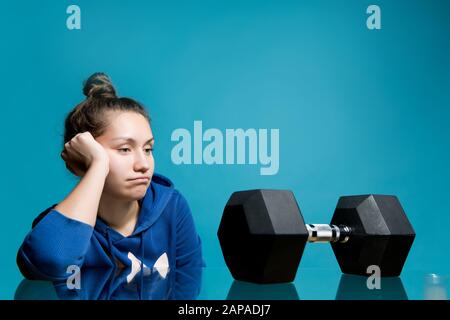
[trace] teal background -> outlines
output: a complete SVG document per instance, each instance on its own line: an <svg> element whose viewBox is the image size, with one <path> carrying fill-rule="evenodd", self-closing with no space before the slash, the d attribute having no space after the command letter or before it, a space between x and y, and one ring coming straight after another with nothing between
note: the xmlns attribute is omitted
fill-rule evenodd
<svg viewBox="0 0 450 320"><path fill-rule="evenodd" d="M371 193L396 194L415 229L417 236L403 272L449 274L450 266L448 230L450 223L449 165L450 155L450 1L369 1L266 1L258 0L236 1L45 1L4 2L0 8L1 49L0 53L2 122L0 127L2 140L1 175L2 226L0 236L0 299L11 299L22 278L16 266L16 252L37 214L69 193L77 181L66 169L60 157L64 117L82 98L82 81L93 72L102 71L109 74L120 96L131 96L147 106L153 121L156 171L168 176L189 201L203 244L205 259L209 267L223 267L224 263L216 234L224 205L232 191L255 188L293 189L307 222L329 222L339 195ZM204 129L263 128L280 128L280 167L277 176L260 176L259 165L174 165L171 161L171 132L178 128L187 128L193 133L193 120L202 120ZM296 279L301 278L302 269L328 268L332 274L339 274L339 269L329 245L310 245L305 252ZM382 29L370 31L366 26L366 9L371 3L381 6ZM82 30L66 29L66 9L71 3L81 6ZM206 277L208 288L230 286L232 277ZM413 286L414 280L408 280L404 285ZM309 280L320 283L320 277ZM319 286L325 293L328 286Z"/></svg>

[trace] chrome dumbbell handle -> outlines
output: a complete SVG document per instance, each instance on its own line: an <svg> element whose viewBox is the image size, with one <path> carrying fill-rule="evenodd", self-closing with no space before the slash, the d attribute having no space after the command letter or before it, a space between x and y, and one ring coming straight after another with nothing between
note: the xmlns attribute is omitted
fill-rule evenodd
<svg viewBox="0 0 450 320"><path fill-rule="evenodd" d="M342 225L339 226L327 224L305 224L309 234L308 238L308 242L325 243L333 242L337 242L344 243L348 241L350 236L351 230L349 227Z"/></svg>

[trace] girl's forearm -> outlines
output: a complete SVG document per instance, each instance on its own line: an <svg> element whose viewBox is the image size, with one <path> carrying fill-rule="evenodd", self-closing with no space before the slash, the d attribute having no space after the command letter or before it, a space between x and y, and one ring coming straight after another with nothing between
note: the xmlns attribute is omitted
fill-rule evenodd
<svg viewBox="0 0 450 320"><path fill-rule="evenodd" d="M83 222L92 226L95 226L100 199L103 191L106 177L109 171L108 166L101 162L93 162L85 174L80 181L64 200L57 205L54 209L69 218Z"/></svg>

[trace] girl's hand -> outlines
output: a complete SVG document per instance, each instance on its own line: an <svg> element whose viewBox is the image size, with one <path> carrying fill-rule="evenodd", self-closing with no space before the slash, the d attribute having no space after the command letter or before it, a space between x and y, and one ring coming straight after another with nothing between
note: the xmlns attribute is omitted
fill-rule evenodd
<svg viewBox="0 0 450 320"><path fill-rule="evenodd" d="M87 171L93 163L101 163L107 171L106 175L109 171L109 157L103 146L98 142L95 139L89 131L80 133L75 136L68 142L64 145L64 149L61 155L62 159L65 161L67 169L77 176L82 177Z"/></svg>

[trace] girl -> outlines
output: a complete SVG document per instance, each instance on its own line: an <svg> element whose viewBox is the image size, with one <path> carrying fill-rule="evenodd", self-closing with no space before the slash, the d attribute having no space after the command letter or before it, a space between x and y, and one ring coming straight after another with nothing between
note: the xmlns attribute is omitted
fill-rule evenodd
<svg viewBox="0 0 450 320"><path fill-rule="evenodd" d="M86 80L83 91L87 98L73 109L65 119L64 149L61 156L69 170L81 179L63 201L48 208L37 217L18 252L17 263L22 274L28 279L57 280L67 279L77 267L111 267L131 270L127 278L129 282L139 273L141 278L155 271L163 277L173 268L196 268L206 266L202 257L201 240L196 231L191 212L186 200L167 177L154 172L153 148L155 140L150 126L151 120L144 108L133 99L118 96L108 76L103 73L95 73Z"/></svg>

